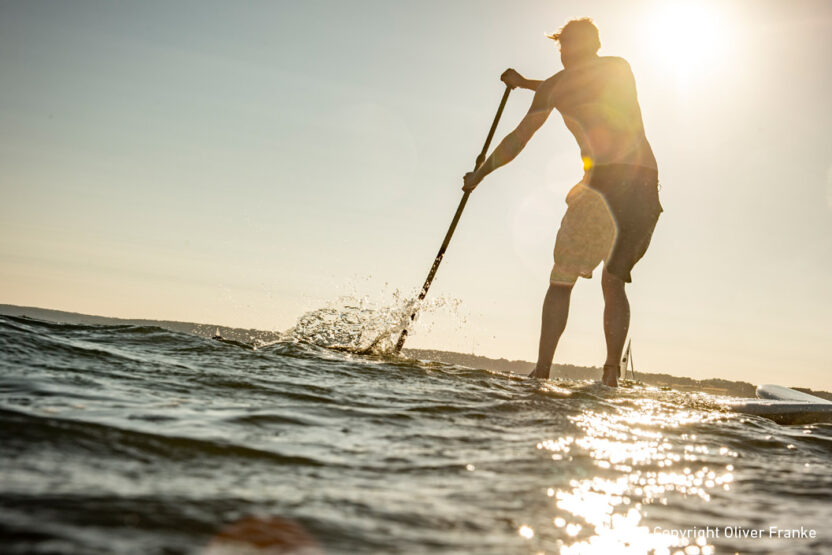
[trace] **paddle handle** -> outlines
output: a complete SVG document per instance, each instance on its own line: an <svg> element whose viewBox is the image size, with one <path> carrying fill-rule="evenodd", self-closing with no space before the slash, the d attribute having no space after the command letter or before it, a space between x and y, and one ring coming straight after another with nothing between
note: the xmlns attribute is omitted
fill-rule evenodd
<svg viewBox="0 0 832 555"><path fill-rule="evenodd" d="M421 290L416 304L408 323L413 322L416 316L419 304L425 298L457 226L459 220L470 195L470 191L465 191L440 248ZM485 160L486 156L512 87L507 84L483 147L475 162L475 171ZM395 347L397 353L401 351L408 335L408 327L406 326L401 332Z"/></svg>

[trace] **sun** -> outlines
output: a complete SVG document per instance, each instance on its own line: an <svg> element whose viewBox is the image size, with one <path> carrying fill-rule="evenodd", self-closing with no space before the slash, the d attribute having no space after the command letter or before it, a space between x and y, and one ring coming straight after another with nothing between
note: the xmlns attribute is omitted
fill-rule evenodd
<svg viewBox="0 0 832 555"><path fill-rule="evenodd" d="M678 85L685 88L692 77L710 65L719 63L719 53L728 46L723 13L714 5L703 1L696 2L676 1L656 4L645 19L645 29L644 36L648 42L648 47L654 58L676 76Z"/></svg>

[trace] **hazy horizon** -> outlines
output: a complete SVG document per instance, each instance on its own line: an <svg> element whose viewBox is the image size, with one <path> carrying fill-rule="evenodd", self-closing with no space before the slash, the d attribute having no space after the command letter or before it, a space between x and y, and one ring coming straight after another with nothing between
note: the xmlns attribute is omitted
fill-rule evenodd
<svg viewBox="0 0 832 555"><path fill-rule="evenodd" d="M543 36L574 16L591 16L600 27L603 55L625 56L635 72L647 135L658 158L664 210L647 255L635 268L630 293L635 363L649 372L832 389L832 291L832 111L828 104L832 70L824 59L832 44L832 4L820 1L617 2L468 2L410 4L251 2L243 7L216 2L149 2L113 5L90 3L0 3L0 118L6 131L0 139L0 302L120 318L186 321L284 331L303 314L351 293L381 304L421 286L461 194L461 177L473 164L502 93L499 73L511 66L530 78L545 78L560 69L556 46ZM424 315L407 346L469 353L530 361L536 354L540 309L566 193L580 177L579 149L555 114L514 163L488 177L472 196L428 297L448 300L449 308ZM579 280L555 362L588 366L604 362L599 269L591 281ZM512 91L494 145L519 121L531 101L531 92Z"/></svg>

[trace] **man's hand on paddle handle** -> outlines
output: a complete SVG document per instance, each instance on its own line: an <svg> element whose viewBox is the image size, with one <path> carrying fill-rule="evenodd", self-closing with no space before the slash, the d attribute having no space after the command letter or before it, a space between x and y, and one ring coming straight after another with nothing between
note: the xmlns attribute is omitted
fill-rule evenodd
<svg viewBox="0 0 832 555"><path fill-rule="evenodd" d="M536 91L539 86L541 85L542 81L536 80L531 80L524 77L515 70L509 67L501 76L500 78L510 89L521 88Z"/></svg>
<svg viewBox="0 0 832 555"><path fill-rule="evenodd" d="M510 68L503 72L500 78L506 85L513 89L517 87L522 87L526 80L525 78L512 68Z"/></svg>

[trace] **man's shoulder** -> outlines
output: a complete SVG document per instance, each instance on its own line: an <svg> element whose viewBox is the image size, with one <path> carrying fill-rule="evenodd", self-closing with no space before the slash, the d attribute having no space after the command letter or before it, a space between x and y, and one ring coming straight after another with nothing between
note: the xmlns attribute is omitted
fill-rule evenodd
<svg viewBox="0 0 832 555"><path fill-rule="evenodd" d="M552 86L555 84L565 75L566 71L564 68L548 78L544 80L542 84L548 86Z"/></svg>
<svg viewBox="0 0 832 555"><path fill-rule="evenodd" d="M624 58L616 56L600 56L589 64L583 64L571 69L563 69L548 79L546 82L552 81L554 84L558 81L570 79L573 76L580 79L588 75L611 72L621 72L632 73L629 63Z"/></svg>
<svg viewBox="0 0 832 555"><path fill-rule="evenodd" d="M551 102L552 95L556 88L557 83L561 80L564 75L565 70L561 70L548 78L542 81L538 87L537 87L535 96L538 102L544 102L548 103Z"/></svg>
<svg viewBox="0 0 832 555"><path fill-rule="evenodd" d="M615 64L619 64L629 66L629 63L623 57L615 56L602 56L598 59L607 63Z"/></svg>
<svg viewBox="0 0 832 555"><path fill-rule="evenodd" d="M631 72L631 68L629 63L623 57L613 56L603 56L598 59L604 64L610 67L629 72Z"/></svg>
<svg viewBox="0 0 832 555"><path fill-rule="evenodd" d="M553 75L546 79L542 81L541 85L536 89L542 94L548 96L556 89L558 82L565 78L568 74L565 69L559 71Z"/></svg>

